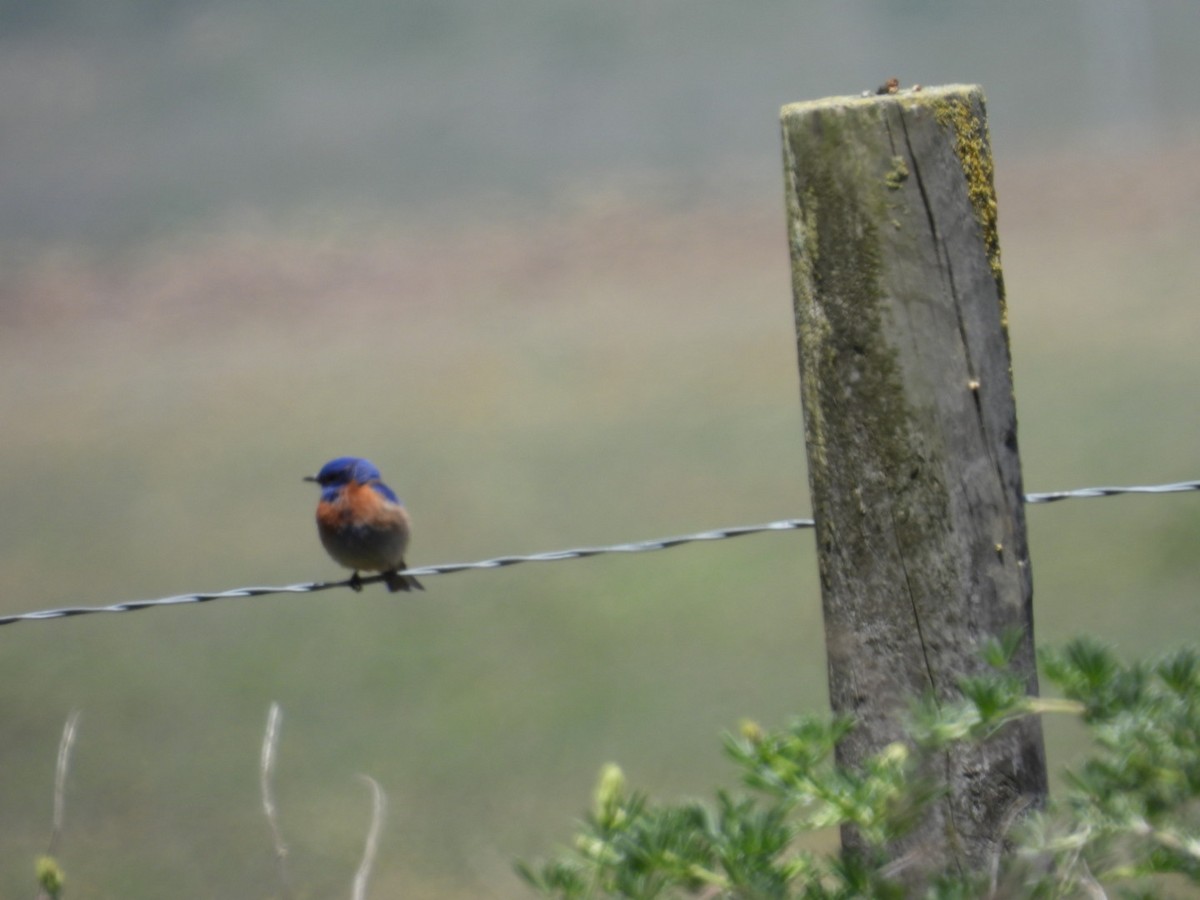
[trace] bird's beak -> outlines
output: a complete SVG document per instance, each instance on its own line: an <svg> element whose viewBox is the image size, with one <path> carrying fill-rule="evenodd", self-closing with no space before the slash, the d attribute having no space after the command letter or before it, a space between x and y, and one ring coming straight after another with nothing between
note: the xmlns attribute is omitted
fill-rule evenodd
<svg viewBox="0 0 1200 900"><path fill-rule="evenodd" d="M306 482L312 482L317 483L319 479L315 476L305 476L301 479Z"/></svg>

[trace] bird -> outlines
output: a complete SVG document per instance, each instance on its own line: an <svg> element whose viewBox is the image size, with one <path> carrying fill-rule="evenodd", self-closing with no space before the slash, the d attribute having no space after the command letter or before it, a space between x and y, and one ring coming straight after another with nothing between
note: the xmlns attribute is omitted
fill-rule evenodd
<svg viewBox="0 0 1200 900"><path fill-rule="evenodd" d="M317 483L322 489L316 512L316 521L321 542L328 554L341 565L354 571L349 585L356 591L362 591L360 571L380 572L390 592L424 590L423 585L414 577L400 572L407 567L404 559L411 533L411 520L402 502L383 480L379 469L371 461L358 457L344 456L328 461L315 476L305 476L304 480Z"/></svg>

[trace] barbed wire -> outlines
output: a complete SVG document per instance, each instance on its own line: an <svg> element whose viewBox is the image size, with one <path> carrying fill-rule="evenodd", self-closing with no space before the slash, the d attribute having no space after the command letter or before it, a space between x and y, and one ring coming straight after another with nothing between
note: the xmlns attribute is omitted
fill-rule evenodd
<svg viewBox="0 0 1200 900"><path fill-rule="evenodd" d="M451 563L409 568L404 573L415 576L427 576L449 574L463 571L495 569L522 563L574 560L607 554L638 553L669 549L691 543L729 539L745 535L815 528L814 519L784 519L762 524L721 528L685 535L612 545L577 548L524 555L509 555L472 562ZM121 613L166 606L201 603L230 598L245 598L288 593L312 593L338 588L382 582L384 577L377 575L331 582L311 582L282 586L244 587L209 593L192 593L139 601L130 601L104 606L58 608L0 617L0 625L65 618L96 613ZM1155 485L1095 487L1070 490L1027 494L1025 498L1028 504L1042 504L1068 499L1107 497L1130 494L1164 494L1200 490L1200 480Z"/></svg>

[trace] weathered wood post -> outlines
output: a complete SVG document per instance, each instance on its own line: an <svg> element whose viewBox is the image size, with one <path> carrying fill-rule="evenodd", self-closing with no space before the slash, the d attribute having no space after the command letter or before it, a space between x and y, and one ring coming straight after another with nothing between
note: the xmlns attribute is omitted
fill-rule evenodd
<svg viewBox="0 0 1200 900"><path fill-rule="evenodd" d="M978 87L954 86L879 96L838 98L786 106L782 112L787 211L803 409L822 589L832 707L855 717L860 725L838 748L839 762L852 766L901 736L900 717L911 698L931 691L939 701L955 697L957 679L981 670L980 643L1016 628L1025 634L1015 662L1036 694L1031 588L991 160L982 91ZM975 869L989 862L1014 811L1045 798L1046 774L1040 721L1033 717L1008 727L984 746L946 759L950 793L911 837L890 850L896 856L909 853L918 870L948 863ZM842 836L848 850L862 846L850 828Z"/></svg>

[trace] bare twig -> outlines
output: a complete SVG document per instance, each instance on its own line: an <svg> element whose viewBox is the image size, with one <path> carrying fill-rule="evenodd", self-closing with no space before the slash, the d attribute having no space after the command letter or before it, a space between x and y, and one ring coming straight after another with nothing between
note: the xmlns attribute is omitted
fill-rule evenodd
<svg viewBox="0 0 1200 900"><path fill-rule="evenodd" d="M291 892L286 863L288 851L278 820L278 816L272 786L278 736L282 714L278 703L273 702L269 710L262 748L260 771L260 785L263 808L273 838L276 868L283 900L291 900Z"/></svg>
<svg viewBox="0 0 1200 900"><path fill-rule="evenodd" d="M371 788L373 797L372 816L362 860L354 879L352 896L354 900L365 900L367 893L367 886L378 848L379 839L386 815L387 800L385 792L376 780L366 774L359 777Z"/></svg>
<svg viewBox="0 0 1200 900"><path fill-rule="evenodd" d="M1101 884L1096 880L1085 862L1080 859L1080 864L1082 871L1080 875L1080 881L1088 896L1094 900L1108 900L1108 896Z"/></svg>
<svg viewBox="0 0 1200 900"><path fill-rule="evenodd" d="M1032 798L1027 795L1018 798L1009 808L1000 822L999 834L994 846L990 863L990 886L988 897L993 898L997 896L1001 861L1009 832L1017 820L1033 802Z"/></svg>

